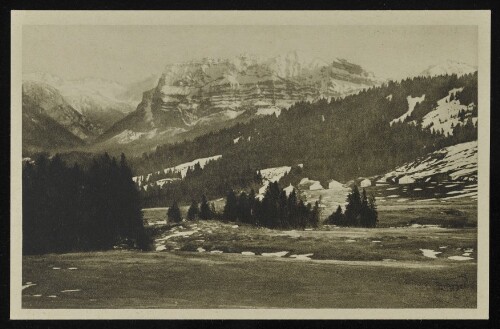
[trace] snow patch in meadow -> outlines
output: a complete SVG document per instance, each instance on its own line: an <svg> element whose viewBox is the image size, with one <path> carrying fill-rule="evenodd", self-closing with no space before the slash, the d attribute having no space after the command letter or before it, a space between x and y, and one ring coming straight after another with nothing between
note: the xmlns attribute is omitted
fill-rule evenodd
<svg viewBox="0 0 500 329"><path fill-rule="evenodd" d="M206 251L204 248L200 247L199 248L198 246L197 251L201 253Z"/></svg>
<svg viewBox="0 0 500 329"><path fill-rule="evenodd" d="M198 230L191 230L193 231L175 232L174 234L166 236L162 238L156 239L156 241L163 241L167 240L171 238L178 237L186 237L198 232ZM173 230L174 232L174 229Z"/></svg>
<svg viewBox="0 0 500 329"><path fill-rule="evenodd" d="M211 251L210 252L210 253L215 254L221 254L224 252L220 250L213 250Z"/></svg>
<svg viewBox="0 0 500 329"><path fill-rule="evenodd" d="M440 226L438 225L432 224L428 224L424 225L415 223L410 226L412 228L440 228Z"/></svg>
<svg viewBox="0 0 500 329"><path fill-rule="evenodd" d="M451 260L464 261L469 260L473 260L473 258L472 257L462 256L451 256L447 258Z"/></svg>
<svg viewBox="0 0 500 329"><path fill-rule="evenodd" d="M282 252L266 253L262 253L261 255L265 257L283 257L289 253L288 251L280 251Z"/></svg>
<svg viewBox="0 0 500 329"><path fill-rule="evenodd" d="M22 290L23 290L32 286L33 286L37 285L31 282L28 282L24 285L22 285Z"/></svg>
<svg viewBox="0 0 500 329"><path fill-rule="evenodd" d="M254 252L246 251L240 253L243 255L246 256L254 256L255 254Z"/></svg>
<svg viewBox="0 0 500 329"><path fill-rule="evenodd" d="M164 245L160 245L156 247L156 251L161 251L166 250L166 246Z"/></svg>
<svg viewBox="0 0 500 329"><path fill-rule="evenodd" d="M437 252L433 250L429 249L418 249L423 252L423 256L430 258L437 258L437 255L443 252Z"/></svg>
<svg viewBox="0 0 500 329"><path fill-rule="evenodd" d="M82 290L80 289L69 289L65 290L60 291L64 293L71 292L78 292Z"/></svg>
<svg viewBox="0 0 500 329"><path fill-rule="evenodd" d="M294 254L289 256L290 258L294 258L298 260L311 260L311 258L310 258L313 254L314 253L309 253L307 254Z"/></svg>

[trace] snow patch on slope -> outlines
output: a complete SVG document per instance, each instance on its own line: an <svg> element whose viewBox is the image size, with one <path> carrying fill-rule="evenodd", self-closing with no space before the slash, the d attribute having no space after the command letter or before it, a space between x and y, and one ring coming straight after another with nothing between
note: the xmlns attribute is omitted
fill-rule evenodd
<svg viewBox="0 0 500 329"><path fill-rule="evenodd" d="M201 158L172 167L164 169L165 174L166 173L170 171L171 172L179 172L181 173L181 177L184 178L186 174L188 169L193 169L196 164L199 164L202 169L204 168L204 167L208 162L220 159L223 155L217 155L215 156L208 157L204 158Z"/></svg>
<svg viewBox="0 0 500 329"><path fill-rule="evenodd" d="M263 198L265 192L270 182L274 183L278 181L284 176L288 173L289 173L292 167L288 166L284 166L280 167L268 168L260 170L260 173L262 177L263 182L263 186L259 189L259 195L256 197Z"/></svg>
<svg viewBox="0 0 500 329"><path fill-rule="evenodd" d="M405 122L406 118L410 116L414 109L417 104L425 100L425 94L423 94L423 95L419 97L415 97L407 96L408 106L408 111L404 113L404 114L397 118L392 120L390 123L391 127L394 123L401 122Z"/></svg>
<svg viewBox="0 0 500 329"><path fill-rule="evenodd" d="M260 108L258 109L256 114L259 115L271 115L275 114L278 118L281 113L281 109L280 108L271 106L271 107L264 108Z"/></svg>
<svg viewBox="0 0 500 329"><path fill-rule="evenodd" d="M113 140L120 144L127 144L142 138L152 139L153 138L157 135L157 130L156 128L146 132L135 132L131 130L127 130L129 129L123 131L119 134L113 137Z"/></svg>
<svg viewBox="0 0 500 329"><path fill-rule="evenodd" d="M477 181L477 172L478 168L477 159L477 141L470 141L472 142L461 143L438 150L412 162L406 164L389 173L384 176L386 180L392 178L406 176L416 180L419 179L425 179L436 174L447 174L453 180L470 180Z"/></svg>
<svg viewBox="0 0 500 329"><path fill-rule="evenodd" d="M457 88L450 90L448 95L437 102L438 106L433 110L424 116L422 122L422 128L429 128L439 131L442 129L445 135L453 135L453 127L464 124L459 117L459 112L464 111L466 117L471 115L474 106L472 103L470 106L462 105L459 100L450 100L451 96L455 96L457 92L460 92L464 89L462 88Z"/></svg>
<svg viewBox="0 0 500 329"><path fill-rule="evenodd" d="M196 164L199 164L202 170L208 162L220 159L223 155L216 155L209 157L203 158L199 158L192 161L180 164L176 166L163 169L163 173L180 173L183 179L186 175L188 169L193 169ZM146 175L136 176L132 178L134 182L136 182L139 186L143 185L144 181L147 181L152 174L150 173ZM161 179L154 183L160 183L162 187L166 182L167 184L177 179L166 178L168 179Z"/></svg>

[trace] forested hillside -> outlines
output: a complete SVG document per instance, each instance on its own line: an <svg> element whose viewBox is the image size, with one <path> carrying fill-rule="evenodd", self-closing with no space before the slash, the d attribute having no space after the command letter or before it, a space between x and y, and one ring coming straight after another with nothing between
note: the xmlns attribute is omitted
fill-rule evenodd
<svg viewBox="0 0 500 329"><path fill-rule="evenodd" d="M66 166L58 155L50 159L42 155L38 157L32 162L25 162L23 166L23 254L38 254L54 252L64 252L112 249L117 244L147 248L148 240L144 230L138 192L131 178L131 172L123 155L119 161L106 155L94 158L89 170L82 170L76 163L73 167Z"/></svg>
<svg viewBox="0 0 500 329"><path fill-rule="evenodd" d="M233 173L241 172L245 168L258 169L303 163L305 177L320 180L333 179L345 181L358 177L383 173L415 158L446 146L477 139L477 128L474 123L477 117L477 73L461 76L418 77L364 90L357 94L329 102L324 99L314 103L304 102L298 103L279 115L255 120L203 136L187 142L157 147L156 151L132 160L136 174L145 174L198 158L222 154L222 158L206 167L198 176L199 182L206 190L210 185L200 183L209 181L226 182L223 187L229 186L228 177ZM439 116L437 121L422 127L427 114L442 111L438 103L463 104L455 118ZM455 120L449 133L433 127L451 119ZM188 184L180 182L166 185L162 189L172 190L179 184ZM417 97L421 100L411 109L410 100Z"/></svg>

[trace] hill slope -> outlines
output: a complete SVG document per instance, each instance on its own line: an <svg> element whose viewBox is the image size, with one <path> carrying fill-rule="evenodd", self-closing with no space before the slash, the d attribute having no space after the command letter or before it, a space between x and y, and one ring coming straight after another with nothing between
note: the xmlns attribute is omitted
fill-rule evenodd
<svg viewBox="0 0 500 329"><path fill-rule="evenodd" d="M477 74L460 76L419 77L405 80L399 83L394 82L334 101L321 100L314 103L301 102L281 112L278 117L259 118L179 144L161 146L145 157L136 159L135 164L138 174L148 173L195 159L221 154L236 166L251 166L257 168L265 168L302 163L313 175L309 178L347 180L360 176L366 176L382 173L434 150L457 143L476 139L477 107L468 105L477 104ZM468 109L459 115L441 118L442 124L447 120L453 120L454 124L450 134L446 134L439 129L432 130L432 126L424 124L427 116L442 107L442 100L450 95L450 90L463 88L453 96L457 104L467 104ZM415 105L412 113L400 121L390 124L394 119L400 117L409 110L408 97L420 97L425 94L425 100Z"/></svg>

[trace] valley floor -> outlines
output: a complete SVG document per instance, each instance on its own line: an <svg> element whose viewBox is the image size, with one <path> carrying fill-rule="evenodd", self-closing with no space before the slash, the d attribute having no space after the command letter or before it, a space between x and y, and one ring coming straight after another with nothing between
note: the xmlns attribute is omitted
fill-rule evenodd
<svg viewBox="0 0 500 329"><path fill-rule="evenodd" d="M161 224L155 225L155 252L123 251L119 250L104 252L57 254L23 257L23 308L430 308L475 308L477 279L477 228L440 228L429 222L397 227L383 227L374 229L323 227L317 230L297 230L281 231L213 221L196 221L171 228ZM391 208L381 210L381 218L388 211L399 211ZM446 208L436 208L446 216Z"/></svg>

